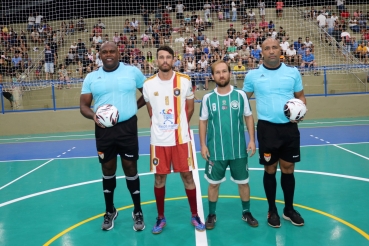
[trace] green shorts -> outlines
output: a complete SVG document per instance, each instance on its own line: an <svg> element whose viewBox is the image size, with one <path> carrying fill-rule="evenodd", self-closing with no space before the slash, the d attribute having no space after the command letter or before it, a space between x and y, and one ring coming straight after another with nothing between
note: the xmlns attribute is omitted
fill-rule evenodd
<svg viewBox="0 0 369 246"><path fill-rule="evenodd" d="M249 182L248 161L248 157L240 158L240 159L220 161L207 161L205 169L205 178L209 183L214 184L220 184L226 180L225 176L226 170L228 166L230 167L231 179L234 182L238 184L245 184Z"/></svg>

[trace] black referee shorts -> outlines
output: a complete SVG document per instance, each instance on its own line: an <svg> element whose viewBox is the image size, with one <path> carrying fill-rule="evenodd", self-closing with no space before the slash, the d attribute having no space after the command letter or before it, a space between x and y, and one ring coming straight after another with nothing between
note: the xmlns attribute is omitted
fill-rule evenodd
<svg viewBox="0 0 369 246"><path fill-rule="evenodd" d="M96 146L98 154L99 162L102 164L107 162L113 159L119 154L122 159L131 160L138 160L139 157L138 152L139 151L138 144L137 119L136 115L127 120L116 124L115 126L107 128L102 128L96 125L95 126L95 130Z"/></svg>
<svg viewBox="0 0 369 246"><path fill-rule="evenodd" d="M257 124L257 137L259 145L259 163L263 165L271 165L275 163L280 159L289 162L294 163L300 161L300 133L298 129L297 123L292 123L278 124L272 123L267 121L259 120Z"/></svg>

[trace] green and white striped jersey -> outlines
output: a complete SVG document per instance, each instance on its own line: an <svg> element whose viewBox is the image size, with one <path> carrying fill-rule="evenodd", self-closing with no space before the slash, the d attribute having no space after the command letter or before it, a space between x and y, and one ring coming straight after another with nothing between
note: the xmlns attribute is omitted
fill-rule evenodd
<svg viewBox="0 0 369 246"><path fill-rule="evenodd" d="M205 94L202 100L200 111L200 120L208 120L207 129L207 145L210 155L209 159L213 161L224 160L232 160L247 157L246 142L244 128L244 116L253 115L245 92L231 86L232 90L227 94L223 95L217 94L217 87L211 92Z"/></svg>

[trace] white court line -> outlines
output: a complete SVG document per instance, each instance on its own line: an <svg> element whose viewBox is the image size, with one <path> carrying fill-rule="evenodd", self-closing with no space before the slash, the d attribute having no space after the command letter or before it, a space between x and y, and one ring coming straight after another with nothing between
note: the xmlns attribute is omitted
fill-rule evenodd
<svg viewBox="0 0 369 246"><path fill-rule="evenodd" d="M55 159L52 159L48 161L37 167L23 175L17 178L1 187L0 186L0 190L1 190L6 187L22 178L33 172L47 164L54 160Z"/></svg>
<svg viewBox="0 0 369 246"><path fill-rule="evenodd" d="M40 161L49 160L49 158L45 158L41 159L34 159L16 160L12 160L0 161L0 163L15 162L19 162L36 161ZM97 156L87 156L83 157L73 157L57 158L57 160L62 160L79 159L84 159L93 158L97 158ZM329 144L324 144L308 145L300 146L301 148L308 147L316 147L329 146L333 146L336 144L331 144L331 143ZM354 143L338 143L341 145L347 145L364 144L368 144L369 142L356 142ZM140 156L143 156L148 155L150 154L140 154ZM200 151L198 151L194 153L200 153Z"/></svg>
<svg viewBox="0 0 369 246"><path fill-rule="evenodd" d="M52 136L45 136L35 137L15 138L1 139L0 137L0 141L20 140L39 139L58 138L75 137L94 136L94 134L81 134L79 135L72 135ZM301 125L307 125L322 124L341 123L363 122L369 122L369 120L354 120L350 121L341 121L321 122L318 121L316 122L312 122L306 123L308 122L302 122L298 124ZM138 131L139 135L141 133L150 133L150 131ZM193 130L198 131L198 128L190 128ZM336 127L339 127L343 125L340 125ZM347 126L352 126L350 125L344 125ZM335 126L331 126L329 127L333 127ZM357 125L352 125L355 126Z"/></svg>
<svg viewBox="0 0 369 246"><path fill-rule="evenodd" d="M334 146L341 149L353 154L363 158L367 160L369 160L369 157L364 156L357 153L353 151L351 151L347 149L342 147L335 144L332 146Z"/></svg>
<svg viewBox="0 0 369 246"><path fill-rule="evenodd" d="M198 216L200 217L201 221L205 223L204 211L203 206L201 190L198 165L196 152L194 138L193 130L191 130L191 139L192 145L193 159L195 167L195 170L192 171L194 181L196 186L196 190L197 202ZM208 244L207 235L206 230L202 232L200 232L195 229L195 231L196 245L207 246Z"/></svg>
<svg viewBox="0 0 369 246"><path fill-rule="evenodd" d="M21 201L34 197L50 193L61 190L63 190L71 188L90 184L94 183L101 182L101 179L97 180L95 180L78 183L47 190L44 191L31 194L21 197L2 203L0 203L0 207L2 207ZM312 174L328 176L355 180L367 182L369 183L369 179L355 176L344 175L332 173L320 172L304 170L295 170L295 172ZM249 168L249 170L260 171L264 171L264 168ZM153 173L149 172L150 173L144 173L138 175L140 176L153 175ZM120 179L125 178L125 176L118 176L115 178ZM198 171L203 171L206 169L204 168L199 168ZM279 168L278 171L280 171Z"/></svg>

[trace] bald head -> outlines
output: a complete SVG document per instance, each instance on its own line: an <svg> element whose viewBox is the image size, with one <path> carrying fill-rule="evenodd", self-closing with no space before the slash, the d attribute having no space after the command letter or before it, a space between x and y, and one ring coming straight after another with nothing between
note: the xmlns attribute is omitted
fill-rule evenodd
<svg viewBox="0 0 369 246"><path fill-rule="evenodd" d="M101 50L102 49L106 46L108 46L112 48L118 49L117 44L116 46L115 42L109 41L104 42L101 46Z"/></svg>
<svg viewBox="0 0 369 246"><path fill-rule="evenodd" d="M103 64L103 67L105 71L114 71L119 65L119 61L120 55L117 46L114 42L109 41L102 43L99 54Z"/></svg>
<svg viewBox="0 0 369 246"><path fill-rule="evenodd" d="M264 66L268 67L269 68L276 68L280 66L280 61L281 49L279 40L269 37L262 44L262 55L264 59Z"/></svg>

